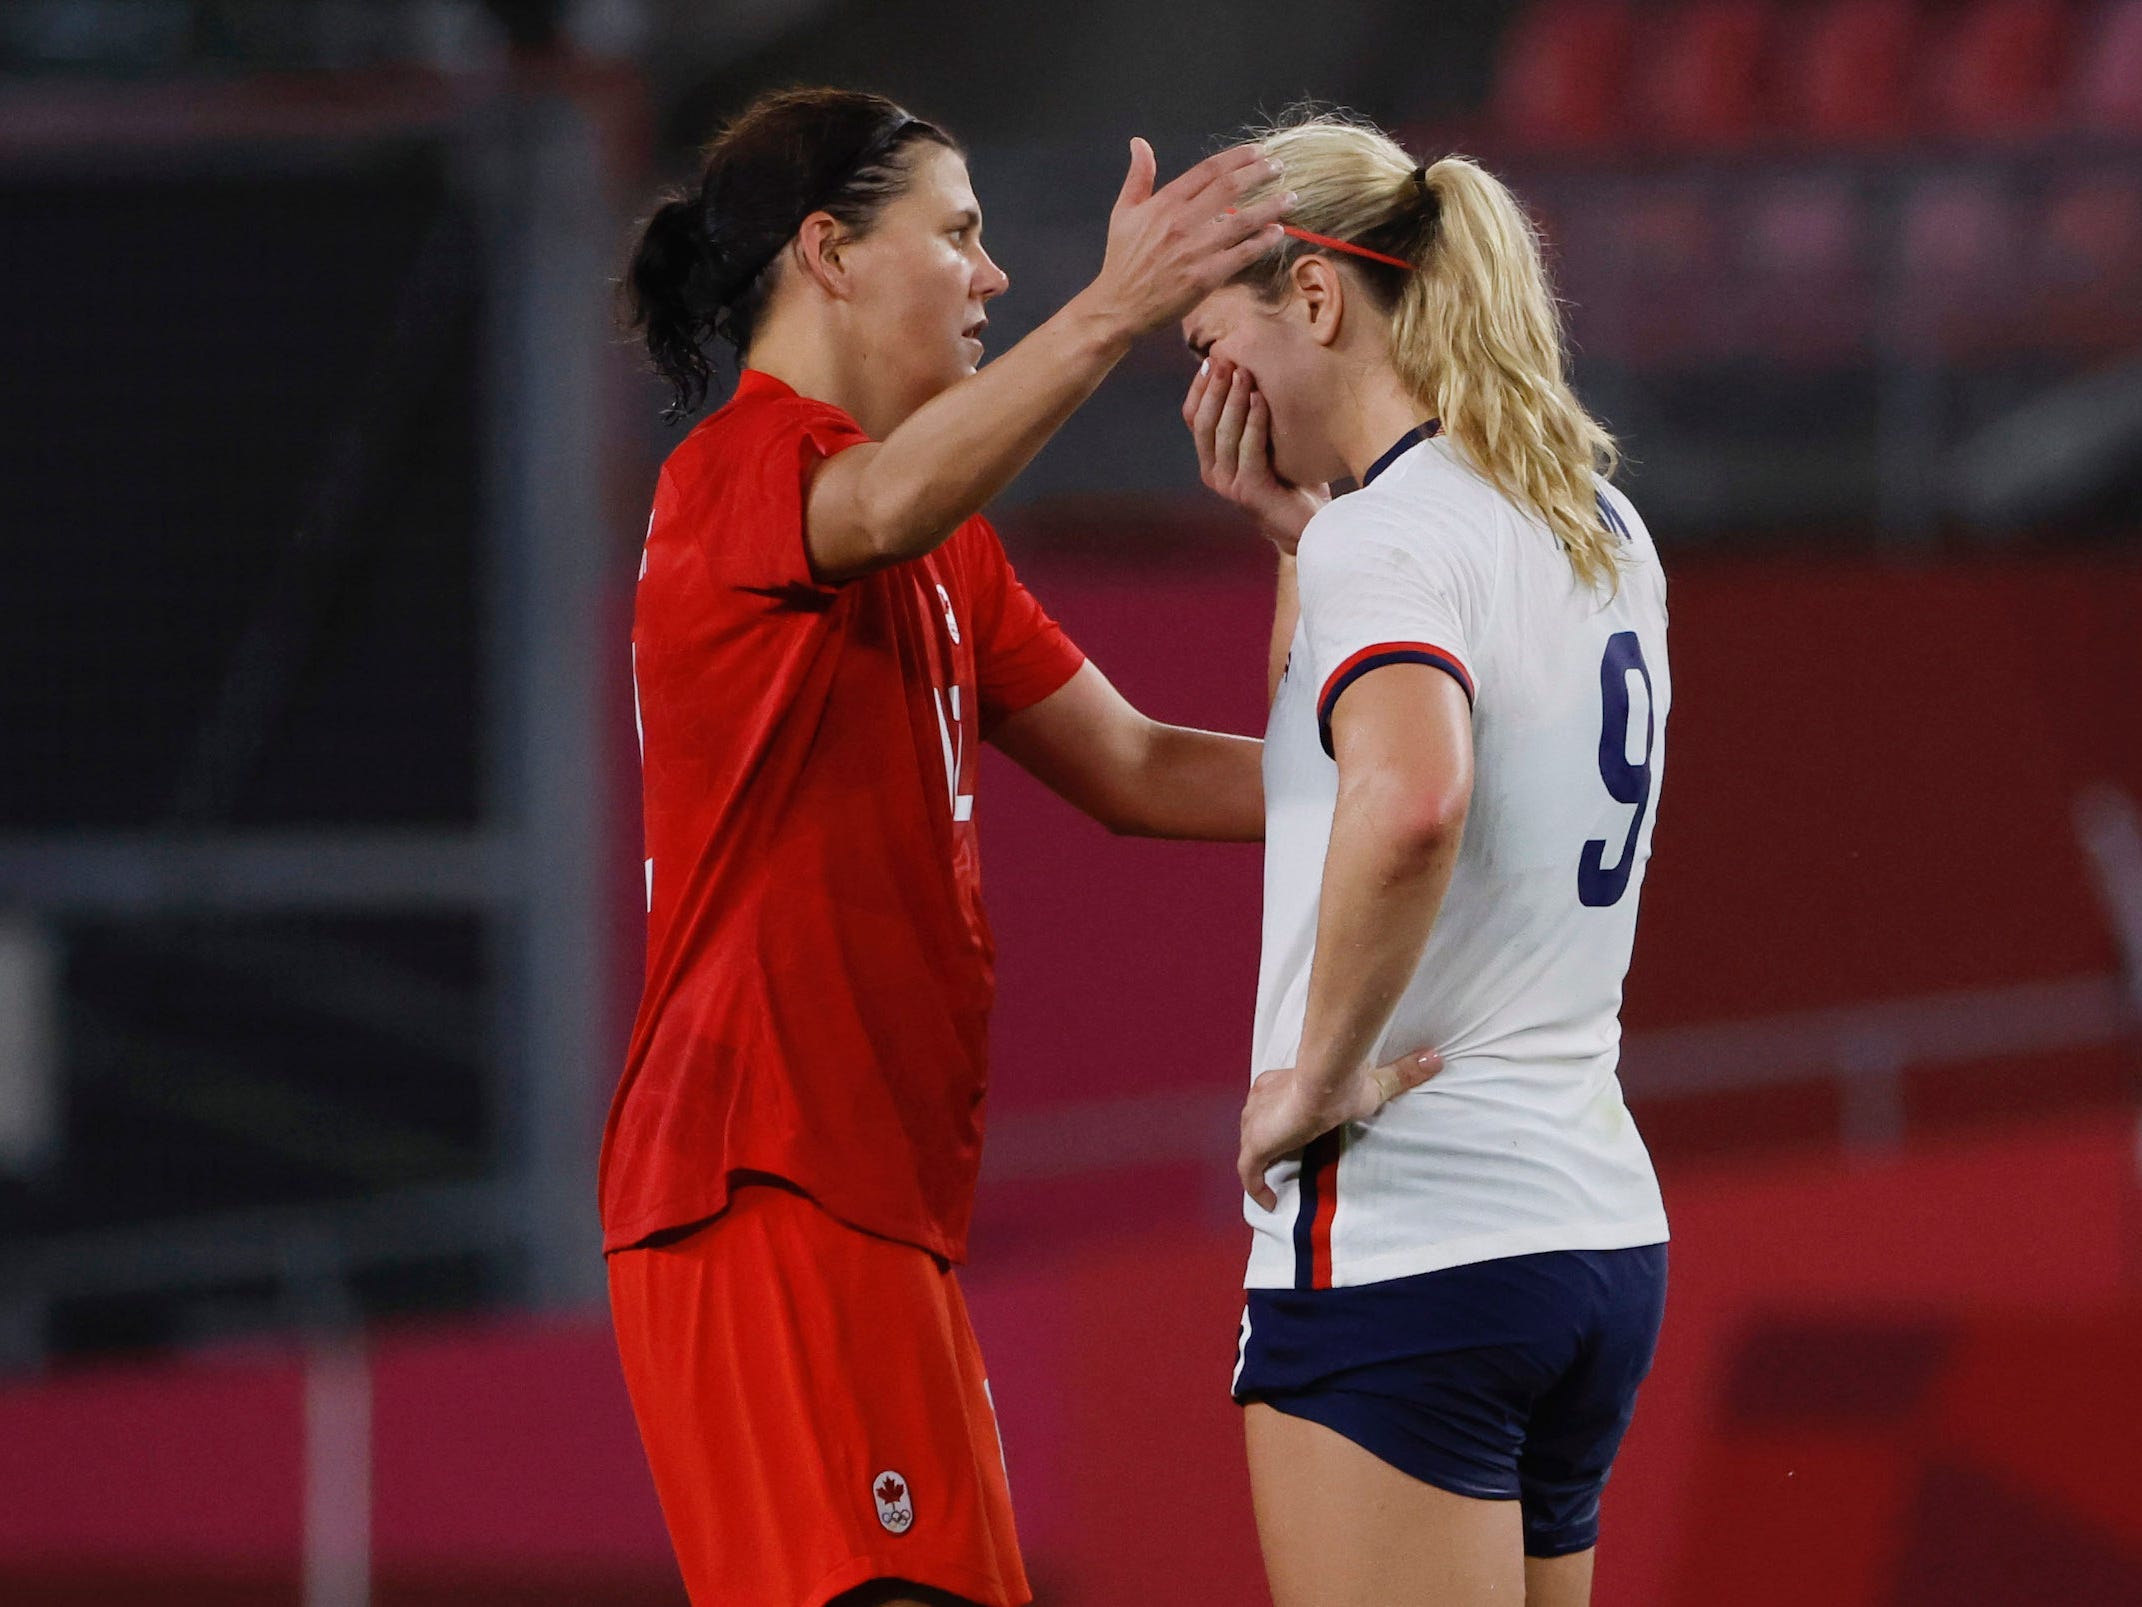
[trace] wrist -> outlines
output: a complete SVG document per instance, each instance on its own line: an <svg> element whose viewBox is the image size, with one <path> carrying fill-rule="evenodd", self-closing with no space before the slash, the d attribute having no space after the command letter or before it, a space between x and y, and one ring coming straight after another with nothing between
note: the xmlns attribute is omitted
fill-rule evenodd
<svg viewBox="0 0 2142 1607"><path fill-rule="evenodd" d="M1325 1058L1304 1055L1296 1064L1293 1090L1303 1112L1321 1117L1335 1112L1342 1104L1347 1076L1343 1073L1334 1072Z"/></svg>
<svg viewBox="0 0 2142 1607"><path fill-rule="evenodd" d="M1126 355L1140 331L1096 281L1072 297L1059 312L1055 321L1060 322L1076 347L1096 359L1111 365Z"/></svg>
<svg viewBox="0 0 2142 1607"><path fill-rule="evenodd" d="M1307 526L1329 499L1318 499L1310 492L1298 491L1292 495L1282 515L1266 522L1268 537L1287 555L1294 554Z"/></svg>

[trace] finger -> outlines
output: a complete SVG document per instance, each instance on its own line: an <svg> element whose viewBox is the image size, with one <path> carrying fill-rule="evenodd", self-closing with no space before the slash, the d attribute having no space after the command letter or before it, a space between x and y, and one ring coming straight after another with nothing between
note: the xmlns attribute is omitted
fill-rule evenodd
<svg viewBox="0 0 2142 1607"><path fill-rule="evenodd" d="M1269 406L1262 393L1253 391L1238 453L1238 473L1271 474L1269 439Z"/></svg>
<svg viewBox="0 0 2142 1607"><path fill-rule="evenodd" d="M1174 201L1189 203L1226 181L1230 175L1272 166L1255 144L1245 144L1228 148L1195 164L1162 188L1159 193Z"/></svg>
<svg viewBox="0 0 2142 1607"><path fill-rule="evenodd" d="M1285 237L1278 224L1269 224L1245 240L1224 250L1217 259L1217 283L1224 284L1274 250L1284 241Z"/></svg>
<svg viewBox="0 0 2142 1607"><path fill-rule="evenodd" d="M1207 209L1217 214L1260 185L1277 179L1283 171L1283 163L1267 157L1254 144L1231 148L1193 168L1176 181L1182 188L1180 200L1185 207Z"/></svg>
<svg viewBox="0 0 2142 1607"><path fill-rule="evenodd" d="M1134 136L1130 141L1130 159L1129 168L1115 204L1115 210L1119 211L1142 204L1152 196L1157 167L1157 159L1151 145L1143 138Z"/></svg>
<svg viewBox="0 0 2142 1607"><path fill-rule="evenodd" d="M1205 393L1211 382L1211 365L1208 358L1202 361L1189 386L1181 411L1185 424L1194 430L1196 415Z"/></svg>
<svg viewBox="0 0 2142 1607"><path fill-rule="evenodd" d="M1198 406L1189 423L1199 462L1201 478L1209 480L1215 465L1214 432L1218 415L1219 398L1224 389L1214 378L1209 363L1201 373L1203 386L1198 399Z"/></svg>
<svg viewBox="0 0 2142 1607"><path fill-rule="evenodd" d="M1433 1051L1421 1051L1400 1058L1376 1069L1373 1077L1382 1103L1425 1083L1443 1068L1441 1058Z"/></svg>
<svg viewBox="0 0 2142 1607"><path fill-rule="evenodd" d="M1220 379L1216 368L1201 403L1192 428L1199 452L1201 473L1210 473L1218 463L1215 436L1228 388Z"/></svg>
<svg viewBox="0 0 2142 1607"><path fill-rule="evenodd" d="M1228 209L1222 213L1222 236L1246 237L1269 225L1278 223L1299 201L1298 193L1291 190L1276 189L1252 202Z"/></svg>
<svg viewBox="0 0 2142 1607"><path fill-rule="evenodd" d="M1246 374L1238 369L1231 378L1215 431L1215 451L1217 461L1222 470L1232 474L1238 467L1241 441L1248 417L1250 387Z"/></svg>
<svg viewBox="0 0 2142 1607"><path fill-rule="evenodd" d="M1212 450L1216 469L1222 478L1231 480L1235 472L1240 432L1245 416L1242 398L1248 387L1247 378L1237 369L1224 388L1218 387L1220 405L1214 417Z"/></svg>
<svg viewBox="0 0 2142 1607"><path fill-rule="evenodd" d="M1277 1197L1265 1179L1266 1163L1249 1149L1245 1148L1238 1159L1238 1177L1245 1192L1266 1211L1277 1210Z"/></svg>

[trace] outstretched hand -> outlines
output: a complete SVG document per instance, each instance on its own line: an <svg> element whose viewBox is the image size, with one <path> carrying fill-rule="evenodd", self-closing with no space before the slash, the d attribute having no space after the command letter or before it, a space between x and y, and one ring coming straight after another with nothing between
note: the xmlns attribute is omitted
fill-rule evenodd
<svg viewBox="0 0 2142 1607"><path fill-rule="evenodd" d="M1391 1099L1426 1082L1443 1068L1440 1055L1424 1049L1376 1068L1362 1068L1327 1097L1318 1097L1294 1067L1269 1070L1255 1078L1241 1116L1238 1175L1245 1191L1266 1211L1277 1209L1277 1196L1266 1180L1267 1171L1275 1162L1306 1147L1310 1142L1344 1123L1365 1120Z"/></svg>
<svg viewBox="0 0 2142 1607"><path fill-rule="evenodd" d="M1274 247L1281 237L1277 220L1296 197L1276 189L1251 205L1237 205L1250 191L1280 175L1280 166L1249 145L1234 147L1202 161L1156 191L1157 162L1151 147L1143 138L1132 139L1130 167L1110 217L1106 258L1091 289L1123 335L1133 337L1178 319L1203 298Z"/></svg>
<svg viewBox="0 0 2142 1607"><path fill-rule="evenodd" d="M1331 499L1328 487L1301 487L1279 478L1271 458L1269 404L1247 371L1217 357L1200 366L1183 403L1182 415L1196 445L1202 481L1208 488L1255 517L1269 538L1285 552L1294 552L1308 520Z"/></svg>

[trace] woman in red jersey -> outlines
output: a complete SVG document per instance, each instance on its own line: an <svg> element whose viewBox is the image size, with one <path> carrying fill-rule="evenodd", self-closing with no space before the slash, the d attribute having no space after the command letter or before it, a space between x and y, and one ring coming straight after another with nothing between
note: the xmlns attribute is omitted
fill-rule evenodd
<svg viewBox="0 0 2142 1607"><path fill-rule="evenodd" d="M1212 157L1156 192L1151 149L1136 141L1097 279L1026 339L978 373L986 306L1008 283L981 245L981 218L960 151L941 131L878 96L817 89L762 98L711 145L701 183L652 215L628 275L635 319L682 412L705 394L710 337L733 345L744 367L734 398L691 431L661 472L638 590L633 652L643 758L649 941L647 985L605 1140L601 1189L612 1303L627 1382L692 1601L772 1607L948 1600L1007 1606L1028 1601L986 1379L951 1268L962 1259L980 1144L993 949L980 898L974 812L978 741L987 739L1116 831L1187 838L1258 839L1263 819L1258 742L1160 725L1131 709L1020 586L980 508L1030 459L1143 332L1175 318L1272 246L1284 193L1235 209L1277 169L1250 149Z"/></svg>

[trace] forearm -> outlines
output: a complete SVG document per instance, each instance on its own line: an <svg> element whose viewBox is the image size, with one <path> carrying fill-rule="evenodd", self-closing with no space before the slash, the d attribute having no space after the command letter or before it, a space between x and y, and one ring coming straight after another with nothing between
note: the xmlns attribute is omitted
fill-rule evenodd
<svg viewBox="0 0 2142 1607"><path fill-rule="evenodd" d="M1255 738L1215 733L1153 722L1148 730L1138 763L1127 779L1115 828L1129 835L1217 841L1263 841L1262 742Z"/></svg>
<svg viewBox="0 0 2142 1607"><path fill-rule="evenodd" d="M1275 700L1286 666L1299 617L1299 600L1296 557L1292 552L1281 550L1278 555L1278 564L1274 618L1268 652L1268 702Z"/></svg>
<svg viewBox="0 0 2142 1607"><path fill-rule="evenodd" d="M873 454L858 490L871 514L877 548L890 563L930 551L1007 485L1097 387L1129 348L1130 338L1121 319L1109 313L1090 292L1081 294L1001 357L930 400L893 430Z"/></svg>
<svg viewBox="0 0 2142 1607"><path fill-rule="evenodd" d="M1462 819L1433 829L1395 828L1387 822L1408 818L1383 784L1341 788L1325 862L1314 960L1297 1067L1318 1092L1330 1091L1365 1064L1415 972L1451 880L1462 832Z"/></svg>

